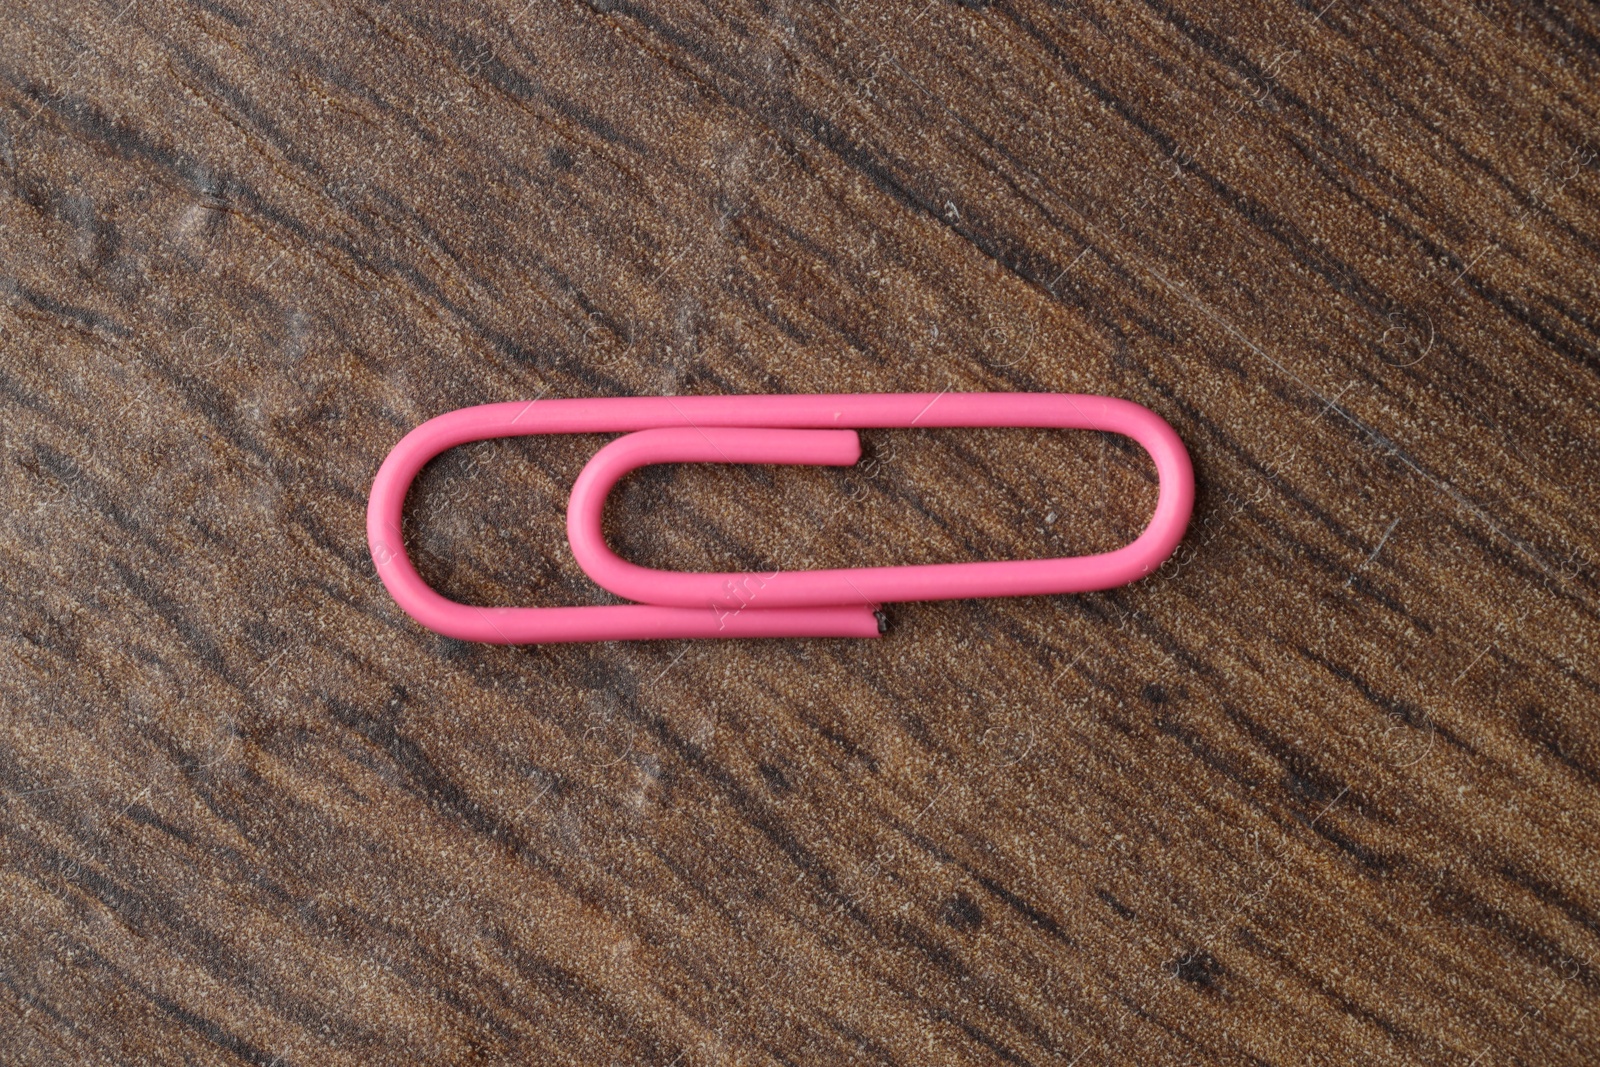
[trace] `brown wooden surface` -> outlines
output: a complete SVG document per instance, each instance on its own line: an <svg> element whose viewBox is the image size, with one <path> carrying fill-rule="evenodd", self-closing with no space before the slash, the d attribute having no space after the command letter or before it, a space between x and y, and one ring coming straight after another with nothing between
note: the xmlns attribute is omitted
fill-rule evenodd
<svg viewBox="0 0 1600 1067"><path fill-rule="evenodd" d="M1589 3L837 3L538 0L516 5L8 2L0 51L0 1063L605 1064L1595 1063L1600 1060L1600 548L1594 502L1600 487L1600 17ZM1132 398L1172 421L1196 459L1200 502L1178 559L1136 586L1088 596L896 606L884 639L492 648L436 638L395 608L366 556L362 509L377 463L409 427L461 405L542 396L939 390L1072 390ZM1059 554L1111 548L1138 530L1155 496L1143 453L1108 435L996 430L867 434L876 463L856 471L661 467L627 481L612 506L613 541L636 560L683 567L792 567ZM599 603L560 530L568 486L599 438L495 441L455 450L426 470L412 497L412 551L441 591L483 603Z"/></svg>

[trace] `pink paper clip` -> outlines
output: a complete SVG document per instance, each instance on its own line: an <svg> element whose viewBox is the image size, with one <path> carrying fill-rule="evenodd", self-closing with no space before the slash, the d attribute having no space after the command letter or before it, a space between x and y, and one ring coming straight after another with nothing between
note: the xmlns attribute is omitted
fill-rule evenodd
<svg viewBox="0 0 1600 1067"><path fill-rule="evenodd" d="M375 477L368 509L368 539L379 575L396 602L417 621L438 633L464 640L508 644L704 637L875 637L881 633L879 604L923 600L1072 593L1120 586L1152 572L1175 550L1187 527L1194 500L1193 469L1182 441L1165 421L1141 405L1103 396L1018 393L941 393L658 397L561 399L491 404L452 411L421 424L395 446ZM861 456L857 428L1032 427L1111 431L1134 439L1151 455L1159 475L1159 496L1152 518L1138 539L1115 551L1080 557L756 573L674 572L640 567L618 558L604 542L600 522L607 493L626 472L654 463L755 463L851 465ZM405 493L427 461L460 443L512 435L625 432L595 453L575 482L568 510L568 537L576 560L594 581L633 604L534 608L477 607L448 600L424 583L400 542Z"/></svg>

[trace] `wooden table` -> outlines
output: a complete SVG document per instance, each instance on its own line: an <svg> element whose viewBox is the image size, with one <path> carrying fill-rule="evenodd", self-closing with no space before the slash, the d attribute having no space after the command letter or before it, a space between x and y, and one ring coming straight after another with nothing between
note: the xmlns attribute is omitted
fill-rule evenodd
<svg viewBox="0 0 1600 1067"><path fill-rule="evenodd" d="M983 2L379 4L298 10L246 0L11 4L0 44L0 860L0 1060L8 1064L1304 1064L1580 1064L1600 1062L1600 535L1600 16L1592 4ZM937 390L1074 391L1134 399L1171 421L1194 455L1200 499L1178 557L1138 584L1094 595L895 605L884 638L493 647L438 638L400 612L376 578L363 533L367 489L386 451L418 422L462 405L539 397ZM619 552L658 567L752 570L1074 554L1111 549L1137 533L1154 502L1153 469L1136 445L1096 432L925 430L866 433L871 462L855 469L657 467L627 480L607 516ZM453 450L427 468L411 496L409 544L423 574L446 594L483 605L608 603L567 551L561 524L570 483L602 437L497 440Z"/></svg>

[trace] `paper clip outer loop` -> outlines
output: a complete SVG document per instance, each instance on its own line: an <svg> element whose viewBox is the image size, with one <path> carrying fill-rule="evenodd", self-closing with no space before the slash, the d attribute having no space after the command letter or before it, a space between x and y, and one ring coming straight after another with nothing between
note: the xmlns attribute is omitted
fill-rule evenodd
<svg viewBox="0 0 1600 1067"><path fill-rule="evenodd" d="M693 429L657 429L629 434L601 448L576 480L568 509L568 536L576 559L592 579L615 594L646 603L752 613L801 607L1084 592L1123 585L1150 573L1172 554L1187 528L1194 500L1192 465L1180 438L1163 419L1138 404L1104 397L1040 394L915 394L880 397L872 412L849 412L830 424L853 427L1016 426L1106 430L1137 440L1153 458L1160 480L1157 506L1145 530L1132 543L1111 552L1075 557L756 573L724 572L674 572L641 567L621 559L605 544L600 524L606 496L618 480L631 470L654 463L771 463L838 462L821 456L831 447L819 432L701 426Z"/></svg>
<svg viewBox="0 0 1600 1067"><path fill-rule="evenodd" d="M1179 437L1158 416L1133 403L1099 396L1012 393L942 394L841 394L548 399L490 404L456 410L426 421L407 434L386 457L374 481L367 514L368 542L380 579L402 609L427 628L456 639L505 644L701 637L878 636L879 627L869 603L959 595L995 596L1069 590L1009 579L921 588L906 584L853 590L826 604L837 592L798 592L798 599L821 606L788 608L777 603L796 594L764 595L759 609L742 610L745 602L716 588L746 575L651 573L666 576L667 589L650 583L647 603L542 608L473 606L451 601L426 585L407 556L402 542L402 516L407 490L426 462L452 447L475 440L539 434L633 432L660 429L835 429L979 426L1027 426L1108 430L1132 436L1152 454L1162 480L1156 514L1141 539L1113 554L1115 565L1100 564L1095 589L1135 579L1161 562L1180 540L1193 503L1193 475ZM836 459L819 458L817 440L809 436L787 462L854 462L848 448ZM785 572L783 588L810 574L892 574L909 568L868 568L842 572ZM608 555L596 520L586 550L597 547ZM924 569L990 567L995 564L942 564ZM1010 561L1019 564L1074 561Z"/></svg>

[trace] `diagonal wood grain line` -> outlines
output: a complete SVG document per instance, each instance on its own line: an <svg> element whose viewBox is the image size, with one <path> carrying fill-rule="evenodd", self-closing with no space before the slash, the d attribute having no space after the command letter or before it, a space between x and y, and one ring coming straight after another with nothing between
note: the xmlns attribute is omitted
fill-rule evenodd
<svg viewBox="0 0 1600 1067"><path fill-rule="evenodd" d="M1339 416L1386 454L1394 457L1461 509L1472 516L1534 563L1548 577L1559 580L1561 575L1530 546L1510 533L1488 513L1474 503L1446 480L1425 469L1401 448L1384 435L1363 422L1333 398L1325 396L1183 288L1173 283L1157 270L1147 265L1143 268L1171 292L1236 338L1252 352L1302 389L1314 400ZM1579 591L1562 581L1565 591L1595 614L1596 606Z"/></svg>

